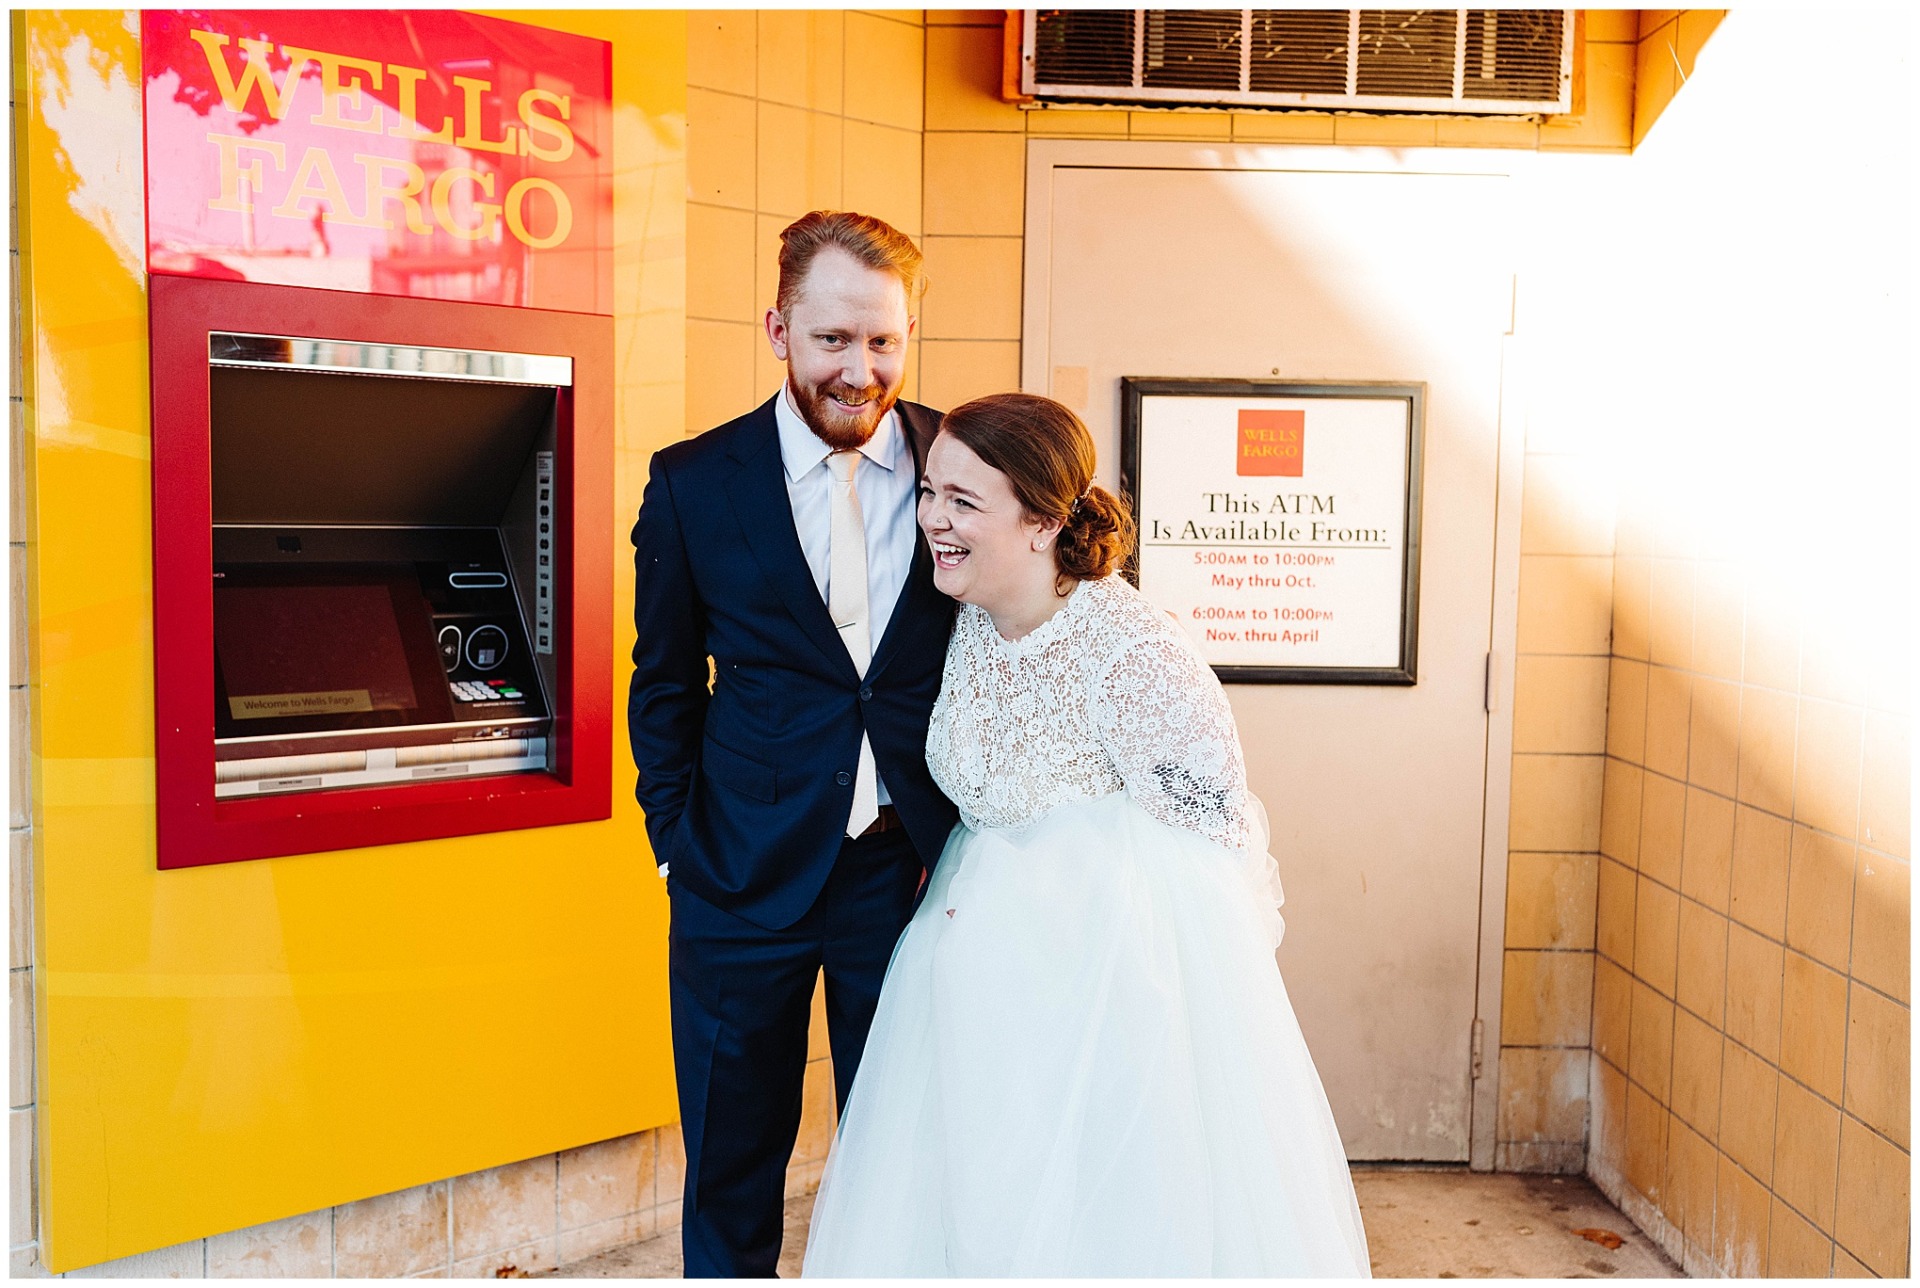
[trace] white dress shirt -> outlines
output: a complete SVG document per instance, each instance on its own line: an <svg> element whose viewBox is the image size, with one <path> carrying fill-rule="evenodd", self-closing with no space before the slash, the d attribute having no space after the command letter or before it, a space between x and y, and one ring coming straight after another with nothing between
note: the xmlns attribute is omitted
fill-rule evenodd
<svg viewBox="0 0 1920 1288"><path fill-rule="evenodd" d="M861 452L854 479L866 537L869 618L872 649L876 654L904 587L918 541L915 463L897 410L889 410ZM784 474L796 532L822 602L828 602L830 569L831 473L825 461L832 450L813 433L792 403L790 389L783 384L775 409ZM879 804L892 803L883 779L877 783Z"/></svg>

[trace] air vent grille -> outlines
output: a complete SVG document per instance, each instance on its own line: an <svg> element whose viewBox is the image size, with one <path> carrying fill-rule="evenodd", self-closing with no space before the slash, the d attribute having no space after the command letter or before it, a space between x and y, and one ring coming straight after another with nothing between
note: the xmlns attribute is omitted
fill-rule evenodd
<svg viewBox="0 0 1920 1288"><path fill-rule="evenodd" d="M1306 107L1360 110L1532 115L1571 111L1573 10L1110 10L1054 9L1023 12L1022 92L1044 100L1160 105Z"/></svg>

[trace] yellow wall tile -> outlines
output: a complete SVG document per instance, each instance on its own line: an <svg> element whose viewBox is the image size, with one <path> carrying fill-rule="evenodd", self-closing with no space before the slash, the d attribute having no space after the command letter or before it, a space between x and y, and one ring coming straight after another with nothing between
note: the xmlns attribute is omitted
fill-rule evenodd
<svg viewBox="0 0 1920 1288"><path fill-rule="evenodd" d="M1747 686L1743 690L1737 751L1738 755L1737 796L1741 802L1782 816L1791 810L1798 711L1798 702L1791 694Z"/></svg>
<svg viewBox="0 0 1920 1288"><path fill-rule="evenodd" d="M1633 960L1638 879L1630 869L1609 860L1602 860L1597 870L1596 911L1596 949L1623 968L1631 968Z"/></svg>
<svg viewBox="0 0 1920 1288"><path fill-rule="evenodd" d="M926 10L888 10L876 9L857 11L874 17L915 26L926 26Z"/></svg>
<svg viewBox="0 0 1920 1288"><path fill-rule="evenodd" d="M1631 976L1619 966L1603 957L1595 961L1595 985L1592 1027L1592 1051L1623 1071L1628 1062L1631 1006L1633 988Z"/></svg>
<svg viewBox="0 0 1920 1288"><path fill-rule="evenodd" d="M1431 118L1377 116L1338 116L1335 121L1335 143L1343 145L1397 147L1428 147L1436 145L1437 125ZM1572 553L1589 553L1583 550Z"/></svg>
<svg viewBox="0 0 1920 1288"><path fill-rule="evenodd" d="M1826 1278L1830 1272L1833 1241L1776 1197L1772 1205L1768 1271L1770 1278Z"/></svg>
<svg viewBox="0 0 1920 1288"><path fill-rule="evenodd" d="M1204 110L1183 111L1163 110L1136 110L1129 113L1129 135L1136 138L1226 139L1232 136L1232 117L1228 112Z"/></svg>
<svg viewBox="0 0 1920 1288"><path fill-rule="evenodd" d="M758 104L757 210L796 218L815 209L839 209L842 204L842 121L836 116L764 102Z"/></svg>
<svg viewBox="0 0 1920 1288"><path fill-rule="evenodd" d="M1682 893L1723 914L1728 909L1731 859L1735 821L1735 806L1731 800L1689 787L1683 842L1683 861L1680 888Z"/></svg>
<svg viewBox="0 0 1920 1288"><path fill-rule="evenodd" d="M1635 41L1644 40L1677 22L1681 10L1654 9L1637 11L1638 24Z"/></svg>
<svg viewBox="0 0 1920 1288"><path fill-rule="evenodd" d="M1838 1193L1834 1232L1837 1242L1879 1276L1897 1278L1907 1275L1910 1226L1911 1161L1909 1155L1850 1118L1842 1118L1838 1176Z"/></svg>
<svg viewBox="0 0 1920 1288"><path fill-rule="evenodd" d="M1788 1078L1782 1078L1779 1085L1773 1181L1774 1192L1822 1231L1831 1230L1838 1156L1839 1110Z"/></svg>
<svg viewBox="0 0 1920 1288"><path fill-rule="evenodd" d="M1329 113L1267 112L1237 112L1232 114L1232 136L1235 141L1272 142L1333 143L1335 117Z"/></svg>
<svg viewBox="0 0 1920 1288"><path fill-rule="evenodd" d="M1910 1077L1910 1009L1856 983L1851 985L1847 1008L1847 1039L1844 1103L1848 1111L1904 1148L1909 1147Z"/></svg>
<svg viewBox="0 0 1920 1288"><path fill-rule="evenodd" d="M941 26L988 26L998 32L1002 30L1006 11L995 9L929 9L924 12L924 20L929 29Z"/></svg>
<svg viewBox="0 0 1920 1288"><path fill-rule="evenodd" d="M1129 129L1128 113L1121 111L1057 107L1046 109L1030 110L1023 113L1028 133L1035 136L1060 137L1126 137Z"/></svg>
<svg viewBox="0 0 1920 1288"><path fill-rule="evenodd" d="M1590 1040L1591 1007L1594 957L1591 953L1508 950L1504 959L1501 1039L1504 1044L1530 1046L1585 1046Z"/></svg>
<svg viewBox="0 0 1920 1288"><path fill-rule="evenodd" d="M1883 853L1902 858L1910 857L1911 800L1910 753L1911 723L1903 717L1871 710L1865 714L1862 787L1860 807L1859 836L1861 843Z"/></svg>
<svg viewBox="0 0 1920 1288"><path fill-rule="evenodd" d="M922 344L922 400L932 407L947 410L984 394L1016 390L1019 386L1020 345L1016 341L927 341Z"/></svg>
<svg viewBox="0 0 1920 1288"><path fill-rule="evenodd" d="M1863 713L1857 708L1803 698L1800 707L1795 759L1794 816L1797 821L1850 838L1857 834L1861 775Z"/></svg>
<svg viewBox="0 0 1920 1288"><path fill-rule="evenodd" d="M1507 899L1506 947L1514 948L1588 949L1594 946L1596 889L1598 857L1591 854L1554 854L1516 853L1509 856Z"/></svg>
<svg viewBox="0 0 1920 1288"><path fill-rule="evenodd" d="M1729 926L1725 1021L1727 1035L1771 1062L1779 1057L1784 963L1782 945L1736 923Z"/></svg>
<svg viewBox="0 0 1920 1288"><path fill-rule="evenodd" d="M1737 746L1741 687L1732 682L1700 676L1694 681L1690 722L1688 780L1695 785L1731 798L1735 795L1737 779Z"/></svg>
<svg viewBox="0 0 1920 1288"><path fill-rule="evenodd" d="M1635 46L1588 42L1584 68L1585 110L1578 116L1551 116L1541 123L1541 150L1626 152L1633 142Z"/></svg>
<svg viewBox="0 0 1920 1288"><path fill-rule="evenodd" d="M1648 669L1646 664L1623 658L1611 658L1607 696L1606 748L1609 755L1637 763L1644 757Z"/></svg>
<svg viewBox="0 0 1920 1288"><path fill-rule="evenodd" d="M1635 976L1670 998L1673 994L1677 965L1679 895L1643 874L1639 878L1636 900L1635 938L1633 969Z"/></svg>
<svg viewBox="0 0 1920 1288"><path fill-rule="evenodd" d="M1003 37L999 27L952 27L930 26L926 35L926 129L930 131L960 130L1025 132L1023 112L1001 98L1003 67Z"/></svg>
<svg viewBox="0 0 1920 1288"><path fill-rule="evenodd" d="M1674 780L1651 773L1644 776L1642 787L1639 870L1674 888L1678 888L1682 867L1685 803L1685 786Z"/></svg>
<svg viewBox="0 0 1920 1288"><path fill-rule="evenodd" d="M1743 572L1737 563L1714 561L1698 565L1694 593L1694 669L1705 674L1731 681L1741 680L1744 655L1744 607L1745 585Z"/></svg>
<svg viewBox="0 0 1920 1288"><path fill-rule="evenodd" d="M766 311L777 303L779 275L779 256L782 246L780 235L792 220L784 216L760 214L755 216L754 260L755 284L753 321L756 328L761 326Z"/></svg>
<svg viewBox="0 0 1920 1288"><path fill-rule="evenodd" d="M1612 630L1613 652L1616 656L1645 660L1649 655L1649 637L1651 594L1651 559L1643 556L1620 556L1615 561L1613 584L1613 617Z"/></svg>
<svg viewBox="0 0 1920 1288"><path fill-rule="evenodd" d="M1603 808L1600 846L1602 853L1631 868L1638 864L1644 770L1611 757L1606 762L1603 784Z"/></svg>
<svg viewBox="0 0 1920 1288"><path fill-rule="evenodd" d="M1570 852L1585 852L1598 848L1603 761L1601 757L1521 754L1513 757L1509 847L1515 850Z"/></svg>
<svg viewBox="0 0 1920 1288"><path fill-rule="evenodd" d="M1675 1115L1669 1123L1667 1188L1662 1207L1669 1220L1696 1244L1704 1244L1712 1235L1718 1155L1708 1140Z"/></svg>
<svg viewBox="0 0 1920 1288"><path fill-rule="evenodd" d="M1672 1099L1672 1110L1685 1122L1709 1141L1717 1139L1720 1109L1723 1037L1718 1031L1681 1009L1675 1016Z"/></svg>
<svg viewBox="0 0 1920 1288"><path fill-rule="evenodd" d="M690 320L687 325L686 432L698 433L731 420L758 403L753 379L753 348L758 336L755 328L742 324Z"/></svg>
<svg viewBox="0 0 1920 1288"><path fill-rule="evenodd" d="M1770 1184L1773 1174L1779 1075L1774 1067L1735 1041L1723 1046L1723 1078L1721 1102L1728 1109L1721 1117L1719 1141L1722 1150L1763 1185Z"/></svg>
<svg viewBox="0 0 1920 1288"><path fill-rule="evenodd" d="M1670 27L1661 33L1643 37L1636 49L1633 83L1633 144L1637 147L1643 142L1676 93L1679 83L1670 38L1672 31Z"/></svg>
<svg viewBox="0 0 1920 1288"><path fill-rule="evenodd" d="M1841 1098L1847 1034L1847 983L1843 976L1791 950L1785 954L1780 1065L1783 1073L1803 1083L1828 1100L1839 1102Z"/></svg>
<svg viewBox="0 0 1920 1288"><path fill-rule="evenodd" d="M757 322L760 308L755 289L755 217L751 212L704 205L689 205L687 213L687 316L716 321Z"/></svg>
<svg viewBox="0 0 1920 1288"><path fill-rule="evenodd" d="M1024 135L1000 133L929 133L925 139L925 228L930 235L1022 236L1024 229L1024 193L1026 142Z"/></svg>
<svg viewBox="0 0 1920 1288"><path fill-rule="evenodd" d="M688 89L688 200L751 210L755 204L756 165L755 158L757 139L755 104L749 99L697 89Z"/></svg>
<svg viewBox="0 0 1920 1288"><path fill-rule="evenodd" d="M1613 560L1601 557L1521 556L1517 643L1520 652L1606 655L1609 649Z"/></svg>
<svg viewBox="0 0 1920 1288"><path fill-rule="evenodd" d="M1583 10L1580 15L1584 23L1584 37L1587 42L1620 43L1637 43L1639 11L1629 10Z"/></svg>
<svg viewBox="0 0 1920 1288"><path fill-rule="evenodd" d="M1649 658L1654 664L1683 668L1692 667L1693 605L1695 562L1689 559L1654 558L1651 567L1649 622Z"/></svg>
<svg viewBox="0 0 1920 1288"><path fill-rule="evenodd" d="M835 1098L832 1068L830 1059L814 1059L807 1063L803 1080L802 1119L795 1146L794 1159L801 1161L825 1160L831 1143L835 1120Z"/></svg>
<svg viewBox="0 0 1920 1288"><path fill-rule="evenodd" d="M752 97L755 93L756 69L756 19L753 11L694 10L687 13L687 82L689 86Z"/></svg>
<svg viewBox="0 0 1920 1288"><path fill-rule="evenodd" d="M1014 238L928 237L925 244L930 285L922 314L922 335L927 339L1019 340L1021 323L1022 240Z"/></svg>
<svg viewBox="0 0 1920 1288"><path fill-rule="evenodd" d="M1726 917L1689 899L1683 899L1680 904L1678 959L1675 994L1678 1003L1717 1029L1723 1024L1726 989L1728 926Z"/></svg>
<svg viewBox="0 0 1920 1288"><path fill-rule="evenodd" d="M838 10L770 9L758 11L758 95L762 100L836 114L842 111L843 75L844 14Z"/></svg>
<svg viewBox="0 0 1920 1288"><path fill-rule="evenodd" d="M848 120L844 128L846 167L842 178L846 207L879 217L919 241L923 227L923 181L921 136L912 131Z"/></svg>
<svg viewBox="0 0 1920 1288"><path fill-rule="evenodd" d="M1497 1134L1502 1141L1584 1142L1587 1111L1588 1055L1583 1049L1506 1048L1500 1052L1500 1107Z"/></svg>
<svg viewBox="0 0 1920 1288"><path fill-rule="evenodd" d="M1555 752L1575 754L1602 754L1606 749L1607 684L1608 666L1605 657L1523 656L1517 658L1514 701L1514 750L1521 752Z"/></svg>
<svg viewBox="0 0 1920 1288"><path fill-rule="evenodd" d="M848 13L845 19L845 113L849 118L914 130L922 129L925 31L919 27L857 11Z"/></svg>
<svg viewBox="0 0 1920 1288"><path fill-rule="evenodd" d="M1626 1138L1626 1179L1629 1185L1657 1204L1665 1194L1667 1135L1671 1116L1662 1102L1636 1083L1630 1082L1627 1089Z"/></svg>
<svg viewBox="0 0 1920 1288"><path fill-rule="evenodd" d="M1540 140L1540 128L1537 122L1523 119L1489 117L1483 118L1441 118L1436 123L1436 143L1441 146L1535 149Z"/></svg>
<svg viewBox="0 0 1920 1288"><path fill-rule="evenodd" d="M1835 969L1846 970L1849 954L1855 854L1853 844L1795 825L1790 846L1786 930L1786 943Z"/></svg>
<svg viewBox="0 0 1920 1288"><path fill-rule="evenodd" d="M1910 863L1904 860L1887 857L1864 848L1857 852L1851 974L1855 978L1899 1000L1910 1001Z"/></svg>
<svg viewBox="0 0 1920 1288"><path fill-rule="evenodd" d="M1635 979L1633 990L1628 1072L1633 1082L1651 1094L1664 1106L1670 1093L1674 1005L1642 980Z"/></svg>
<svg viewBox="0 0 1920 1288"><path fill-rule="evenodd" d="M1626 1138L1628 1083L1623 1071L1596 1056L1590 1063L1590 1164L1598 1174L1624 1175L1626 1168Z"/></svg>
<svg viewBox="0 0 1920 1288"><path fill-rule="evenodd" d="M1753 1176L1724 1155L1719 1159L1714 1242L1712 1246L1716 1265L1739 1277L1756 1277L1766 1274L1771 1195Z"/></svg>
<svg viewBox="0 0 1920 1288"><path fill-rule="evenodd" d="M1689 729L1691 710L1691 677L1687 672L1656 666L1650 669L1648 681L1645 766L1649 769L1676 779L1684 779L1687 771Z"/></svg>

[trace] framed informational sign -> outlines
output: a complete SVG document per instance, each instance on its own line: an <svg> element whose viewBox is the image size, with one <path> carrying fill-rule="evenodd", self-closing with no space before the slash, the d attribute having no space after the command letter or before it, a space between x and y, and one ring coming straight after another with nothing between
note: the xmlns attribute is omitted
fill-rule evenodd
<svg viewBox="0 0 1920 1288"><path fill-rule="evenodd" d="M1139 533L1134 569L1143 594L1179 618L1223 682L1412 685L1416 679L1421 457L1425 385L1129 378L1122 380L1122 485L1133 501Z"/></svg>

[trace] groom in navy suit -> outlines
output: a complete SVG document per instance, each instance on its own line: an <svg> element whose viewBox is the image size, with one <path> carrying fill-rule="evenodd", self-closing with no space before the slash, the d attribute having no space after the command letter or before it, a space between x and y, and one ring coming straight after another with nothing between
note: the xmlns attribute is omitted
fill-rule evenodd
<svg viewBox="0 0 1920 1288"><path fill-rule="evenodd" d="M928 717L938 692L954 605L932 587L930 555L915 525L918 481L939 413L899 399L922 255L907 237L872 216L814 211L783 231L777 301L764 318L768 341L789 372L780 392L751 413L655 454L635 529L637 637L628 716L639 800L671 902L670 991L676 1077L687 1158L681 1230L687 1276L773 1276L781 1247L785 1168L799 1129L811 997L822 969L837 1100L844 1110L893 946L957 816L924 763Z"/></svg>

